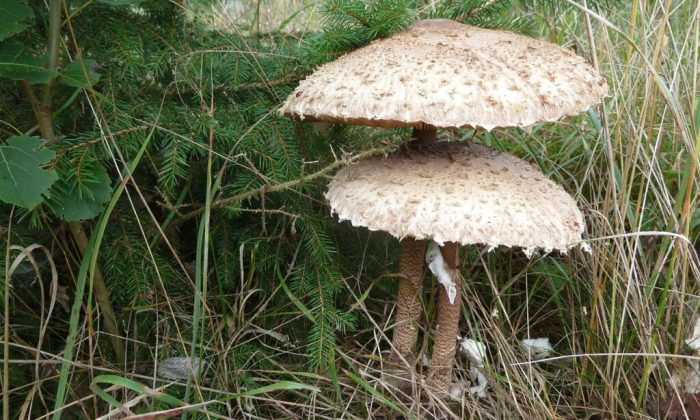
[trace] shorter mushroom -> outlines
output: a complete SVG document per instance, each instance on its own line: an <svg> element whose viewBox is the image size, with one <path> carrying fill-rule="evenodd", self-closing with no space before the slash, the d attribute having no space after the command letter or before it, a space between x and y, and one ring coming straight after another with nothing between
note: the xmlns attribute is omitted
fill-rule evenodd
<svg viewBox="0 0 700 420"><path fill-rule="evenodd" d="M456 288L440 287L437 316L429 376L430 383L441 391L446 391L450 383L455 352L461 301L461 279L459 269L459 244L483 244L492 249L498 246L521 247L529 257L538 248L548 252L555 249L564 251L580 241L584 227L583 218L573 198L534 166L511 155L478 144L450 143L432 143L421 146L410 146L386 158L368 159L341 169L330 183L326 197L340 220L348 220L354 225L387 232L403 241L431 240L440 245L447 271L452 277ZM415 267L421 266L421 261L415 261Z"/></svg>

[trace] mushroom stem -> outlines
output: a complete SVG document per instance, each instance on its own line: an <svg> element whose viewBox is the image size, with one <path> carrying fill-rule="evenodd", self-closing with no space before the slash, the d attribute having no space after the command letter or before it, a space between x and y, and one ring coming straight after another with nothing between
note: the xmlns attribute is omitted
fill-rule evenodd
<svg viewBox="0 0 700 420"><path fill-rule="evenodd" d="M426 245L426 241L406 238L401 241L400 250L400 274L397 304L397 312L392 342L393 348L391 359L394 364L403 368L408 367L414 363L413 348L417 338L421 313L421 297L424 257Z"/></svg>
<svg viewBox="0 0 700 420"><path fill-rule="evenodd" d="M414 128L412 133L411 140L411 144L422 144L435 142L437 139L437 129L432 126L427 126L423 128Z"/></svg>
<svg viewBox="0 0 700 420"><path fill-rule="evenodd" d="M456 351L456 340L460 315L461 299L461 277L459 269L459 243L447 242L441 249L444 261L453 272L454 282L457 286L457 293L453 304L451 304L448 294L444 287L439 287L438 295L437 316L432 357L431 356L429 379L431 385L441 391L447 392L452 376L452 368Z"/></svg>

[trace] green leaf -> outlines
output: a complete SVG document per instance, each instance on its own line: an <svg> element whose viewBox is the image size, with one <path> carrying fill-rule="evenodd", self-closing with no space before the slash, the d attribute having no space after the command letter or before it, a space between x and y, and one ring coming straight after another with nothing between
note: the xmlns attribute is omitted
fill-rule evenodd
<svg viewBox="0 0 700 420"><path fill-rule="evenodd" d="M69 86L86 89L94 85L99 81L100 75L96 73L93 69L95 66L96 61L89 59L85 59L82 63L78 61L74 61L67 67L65 72L61 75L60 82ZM85 67L85 71L83 70L83 66ZM85 73L87 71L87 79Z"/></svg>
<svg viewBox="0 0 700 420"><path fill-rule="evenodd" d="M47 83L53 77L57 75L56 70L49 70L43 67L43 59L34 56L22 45L16 42L7 42L0 44L0 77L5 77L14 80L25 80L30 83L34 84Z"/></svg>
<svg viewBox="0 0 700 420"><path fill-rule="evenodd" d="M43 200L42 196L48 196L48 190L57 178L55 171L43 169L42 166L51 161L55 155L53 151L43 148L41 139L36 137L22 136L15 136L8 139L6 145L0 145L0 200L9 203L30 209L40 204Z"/></svg>
<svg viewBox="0 0 700 420"><path fill-rule="evenodd" d="M110 179L103 166L96 162L92 164L84 164L80 166L78 174L72 167L71 173L59 176L59 181L53 184L47 204L53 214L67 221L75 221L93 218L100 214L106 202L110 199L112 192Z"/></svg>
<svg viewBox="0 0 700 420"><path fill-rule="evenodd" d="M319 388L314 386L301 383L283 380L272 384L241 392L229 394L219 399L219 401L228 401L241 398L254 396L275 391L283 391L308 390L314 392L320 392Z"/></svg>
<svg viewBox="0 0 700 420"><path fill-rule="evenodd" d="M17 33L23 32L28 26L27 24L19 22L33 16L32 9L26 5L24 1L20 0L3 0L0 6L0 41L9 37Z"/></svg>
<svg viewBox="0 0 700 420"><path fill-rule="evenodd" d="M147 395L156 400L175 406L182 406L186 404L184 402L168 394L146 386L138 382L122 377L115 375L105 374L96 376L93 381L92 384L93 389L101 389L97 384L104 383L123 387L131 390L140 395ZM121 407L120 403L115 404L115 400L110 397L105 400L114 406ZM103 399L107 392L105 392L100 394Z"/></svg>

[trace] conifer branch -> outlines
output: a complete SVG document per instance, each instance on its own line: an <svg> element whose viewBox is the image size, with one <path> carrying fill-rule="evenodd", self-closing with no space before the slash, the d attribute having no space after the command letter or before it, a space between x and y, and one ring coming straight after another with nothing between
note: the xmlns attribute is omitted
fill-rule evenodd
<svg viewBox="0 0 700 420"><path fill-rule="evenodd" d="M464 21L469 19L472 17L477 15L483 11L487 10L497 3L503 0L490 0L485 3L456 18L456 20L460 21Z"/></svg>
<svg viewBox="0 0 700 420"><path fill-rule="evenodd" d="M232 196L211 202L211 208L214 209L222 208L236 202L240 202L267 193L284 191L298 186L323 176L327 175L334 170L342 166L356 162L369 157L386 153L390 151L394 146L383 146L364 151L345 160L337 160L329 165L315 172L300 178L273 185L267 184L261 187ZM205 208L202 206L185 214L171 223L165 231L169 231L173 228L204 213Z"/></svg>
<svg viewBox="0 0 700 420"><path fill-rule="evenodd" d="M357 21L361 24L366 27L369 27L369 22L361 16L349 10L342 9L340 12L341 12L349 16ZM333 4L330 8L330 11L339 11L339 9L337 5Z"/></svg>

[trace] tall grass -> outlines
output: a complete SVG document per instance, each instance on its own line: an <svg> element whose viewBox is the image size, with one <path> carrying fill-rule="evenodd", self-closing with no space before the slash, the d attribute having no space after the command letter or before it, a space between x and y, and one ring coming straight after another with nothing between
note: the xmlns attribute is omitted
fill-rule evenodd
<svg viewBox="0 0 700 420"><path fill-rule="evenodd" d="M470 286L465 290L466 302L479 302L480 310L470 316L492 349L493 394L503 396L490 403L481 401L475 409L488 418L503 410L539 418L580 416L597 412L605 418L653 417L671 394L685 392L670 386L669 376L689 369L683 355L693 355L683 341L692 334L697 313L699 269L697 253L698 235L698 155L700 140L698 89L700 7L696 2L680 1L637 2L604 16L573 1L571 13L542 15L548 22L544 36L575 49L598 66L608 81L612 93L603 106L583 119L535 129L529 136L512 136L519 146L505 146L540 165L544 171L576 196L588 222L587 236L593 251L590 255L574 254L555 264L537 261L504 283L499 282L503 265L481 264L502 308L509 308L509 302L525 302L495 319L489 314L496 305ZM548 336L554 340L557 355L551 360L525 364L514 342L525 336Z"/></svg>

